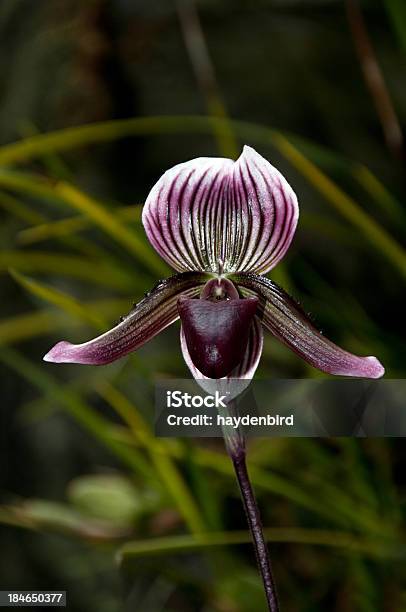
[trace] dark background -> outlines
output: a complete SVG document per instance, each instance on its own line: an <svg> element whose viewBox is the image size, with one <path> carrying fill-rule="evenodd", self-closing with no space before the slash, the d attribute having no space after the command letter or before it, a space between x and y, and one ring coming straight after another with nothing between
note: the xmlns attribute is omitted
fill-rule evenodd
<svg viewBox="0 0 406 612"><path fill-rule="evenodd" d="M57 1L2 0L0 4L0 143L5 144L56 130L111 120L165 115L173 117L170 129L158 118L154 128L137 137L124 130L120 138L110 138L104 128L97 144L81 134L79 144L67 146L63 134L56 147L4 161L0 147L0 311L1 374L0 469L0 589L67 589L69 610L108 612L121 609L136 610L247 612L263 609L263 596L250 545L224 545L204 551L167 552L163 546L152 556L137 548L119 564L116 554L123 544L191 533L184 519L185 497L167 483L173 468L198 509L207 530L225 533L246 528L236 485L219 441L162 442L171 467L156 466L157 448L139 438L134 414L153 424L152 390L154 378L188 376L180 351L176 324L128 359L103 369L43 364L42 356L57 339L85 340L116 320L158 280L149 260L139 257L92 218L81 225L88 212L58 196L60 183L73 185L144 241L139 210L155 180L171 165L201 155L236 155L244 143L252 145L282 171L297 192L302 212L297 235L285 261L270 275L298 298L327 336L351 351L378 356L392 379L405 375L404 304L405 155L399 130L406 120L406 13L402 2L272 1L205 0L195 3L131 0ZM406 607L404 564L404 445L400 439L250 440L249 460L265 526L275 530L270 536L276 576L284 611L403 611ZM267 335L258 377L313 377L320 375ZM190 115L229 117L250 124L226 123L220 131L200 130L187 122ZM375 87L365 79L365 64L373 71ZM143 474L145 460L153 474Z"/></svg>

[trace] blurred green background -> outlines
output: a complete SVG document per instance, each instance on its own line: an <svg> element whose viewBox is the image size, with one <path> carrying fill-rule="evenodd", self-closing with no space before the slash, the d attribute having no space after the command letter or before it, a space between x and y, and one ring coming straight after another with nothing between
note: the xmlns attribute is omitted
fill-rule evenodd
<svg viewBox="0 0 406 612"><path fill-rule="evenodd" d="M141 205L154 182L171 165L201 155L237 156L244 142L253 146L283 172L299 196L301 217L293 247L271 277L296 296L327 336L351 351L379 356L391 378L402 378L406 372L404 335L405 231L405 159L401 128L406 119L406 4L401 0L346 2L331 0L202 0L198 3L164 0L41 0L2 0L0 4L0 287L1 446L0 451L0 588L5 589L67 589L70 611L112 612L116 610L250 612L264 609L264 601L232 468L220 442L154 439L152 390L154 378L189 376L179 350L178 326L173 326L133 356L104 368L43 364L42 356L59 338L82 341L111 325L169 270L148 245L140 222ZM309 611L406 611L405 548L405 450L401 439L276 439L250 441L248 459L271 548L283 612ZM267 334L258 377L321 377Z"/></svg>

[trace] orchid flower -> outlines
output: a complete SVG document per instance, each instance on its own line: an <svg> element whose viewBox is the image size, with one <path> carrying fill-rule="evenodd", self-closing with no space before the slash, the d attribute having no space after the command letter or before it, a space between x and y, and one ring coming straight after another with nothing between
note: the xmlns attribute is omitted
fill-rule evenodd
<svg viewBox="0 0 406 612"><path fill-rule="evenodd" d="M139 348L179 318L181 322L181 350L191 372L200 385L250 381L258 365L262 351L264 327L311 365L330 374L371 378L378 378L384 374L384 368L374 356L360 357L339 348L320 333L300 307L284 290L264 275L274 268L287 252L295 232L299 213L296 195L281 173L250 147L246 146L238 161L220 158L199 158L177 165L166 172L153 187L144 205L142 220L151 244L167 263L179 273L161 282L112 329L90 341L76 345L63 341L55 345L44 357L45 361L101 365L109 363ZM245 456L245 443L242 433L224 431L225 444L233 463L254 544L269 611L278 612L279 608L268 549L265 540L256 499L249 480ZM237 408L231 397L228 409L230 413Z"/></svg>
<svg viewBox="0 0 406 612"><path fill-rule="evenodd" d="M87 342L77 345L62 341L55 345L44 357L45 361L100 365L109 363L139 348L181 317L181 348L185 360L195 379L252 379L261 357L264 327L311 365L330 374L374 378L382 376L385 369L375 357L359 357L339 348L321 334L298 304L280 287L264 275L274 268L287 252L295 232L299 213L296 195L282 174L251 147L245 146L238 161L221 158L199 158L177 165L166 172L153 187L144 205L142 219L145 230L152 245L165 261L179 273L160 282L111 330Z"/></svg>

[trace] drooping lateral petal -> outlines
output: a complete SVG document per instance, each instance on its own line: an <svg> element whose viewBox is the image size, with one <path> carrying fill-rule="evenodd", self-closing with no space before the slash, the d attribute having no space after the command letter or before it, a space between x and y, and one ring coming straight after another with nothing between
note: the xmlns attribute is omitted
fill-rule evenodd
<svg viewBox="0 0 406 612"><path fill-rule="evenodd" d="M166 172L152 189L145 203L142 216L145 229L150 242L162 257L177 270L203 270L215 272L219 270L219 261L223 262L225 272L246 271L264 273L272 268L282 259L292 240L298 220L298 204L293 190L278 170L250 147L245 146L240 158L235 162L229 159L217 158L199 158L177 165Z"/></svg>
<svg viewBox="0 0 406 612"><path fill-rule="evenodd" d="M256 295L260 300L258 309L263 325L301 357L316 368L330 374L370 378L378 378L384 375L384 367L374 356L360 357L352 354L342 349L326 338L319 332L298 304L281 288L275 283L267 278L251 274L230 274L230 279L238 286L243 295Z"/></svg>
<svg viewBox="0 0 406 612"><path fill-rule="evenodd" d="M169 325L179 318L177 307L177 301L180 296L196 297L204 284L208 281L208 275L200 272L181 273L159 282L121 321L118 325L105 333L85 343L76 345L65 341L59 342L43 357L45 361L60 363L74 363L100 365L106 364L118 359L142 346Z"/></svg>

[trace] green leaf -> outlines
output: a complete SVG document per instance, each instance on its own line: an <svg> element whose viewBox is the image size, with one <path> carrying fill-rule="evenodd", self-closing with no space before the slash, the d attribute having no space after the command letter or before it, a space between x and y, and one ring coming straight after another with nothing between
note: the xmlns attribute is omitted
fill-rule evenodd
<svg viewBox="0 0 406 612"><path fill-rule="evenodd" d="M65 162L57 155L52 153L44 157L43 162L50 175L58 179L65 180L71 180L72 174ZM21 123L20 133L23 138L27 138L41 133L33 122L26 120Z"/></svg>
<svg viewBox="0 0 406 612"><path fill-rule="evenodd" d="M384 0L384 3L389 16L392 23L392 27L397 35L399 42L404 51L406 51L406 3L402 0Z"/></svg>
<svg viewBox="0 0 406 612"><path fill-rule="evenodd" d="M115 540L127 536L132 532L125 525L119 524L113 525L109 522L100 520L91 520L66 504L39 499L29 499L18 505L0 507L0 523L9 524L25 528L44 531L53 531L90 540L103 541Z"/></svg>
<svg viewBox="0 0 406 612"><path fill-rule="evenodd" d="M74 317L94 325L97 329L102 330L107 326L106 322L99 312L89 307L84 306L72 297L62 292L28 277L24 276L16 271L11 269L10 274L19 285L35 296L46 302L56 306Z"/></svg>
<svg viewBox="0 0 406 612"><path fill-rule="evenodd" d="M405 224L404 208L400 202L368 167L360 162L349 159L326 147L303 138L291 133L284 133L285 137L310 160L315 164L323 169L327 172L332 172L340 176L344 175L354 179L356 183L362 186L369 196L378 206L387 219L395 223L400 223Z"/></svg>
<svg viewBox="0 0 406 612"><path fill-rule="evenodd" d="M83 514L119 525L131 525L140 515L154 511L159 507L160 499L156 492L149 490L139 489L125 476L118 474L91 474L76 478L69 483L67 494L71 503Z"/></svg>
<svg viewBox="0 0 406 612"><path fill-rule="evenodd" d="M61 326L66 325L66 320L63 315L43 310L7 318L0 320L0 344L5 345L20 342L43 334L47 334Z"/></svg>
<svg viewBox="0 0 406 612"><path fill-rule="evenodd" d="M34 210L32 208L11 195L4 192L0 192L0 207L11 215L16 217L26 223L34 225L46 223L46 217Z"/></svg>
<svg viewBox="0 0 406 612"><path fill-rule="evenodd" d="M0 320L0 344L7 345L27 340L31 338L43 335L48 335L58 330L66 330L67 324L66 315L60 311L48 310L44 310L31 312L24 314L11 317ZM96 309L102 317L109 321L115 320L121 315L129 310L130 299L106 299L96 301L86 302L83 307L92 310ZM83 319L72 312L69 326L74 328L83 323Z"/></svg>
<svg viewBox="0 0 406 612"><path fill-rule="evenodd" d="M18 242L25 245L62 237L72 235L87 229L93 224L89 218L82 215L75 216L42 223L35 223L33 227L26 228L18 233ZM132 222L139 223L141 215L141 206L137 205L131 206L119 206L114 212L122 222L127 224ZM0 195L0 207L1 205L1 193Z"/></svg>
<svg viewBox="0 0 406 612"><path fill-rule="evenodd" d="M74 255L43 251L4 251L0 252L0 271L6 271L10 268L15 268L24 272L33 272L54 275L60 277L71 277L94 284L126 292L133 287L133 279L125 270L117 268L104 261L93 261L87 258Z"/></svg>
<svg viewBox="0 0 406 612"><path fill-rule="evenodd" d="M102 442L137 473L142 473L149 481L155 469L165 483L174 500L178 504L180 512L184 517L191 530L198 536L204 529L199 512L181 476L171 458L167 456L159 441L145 430L141 442L148 436L149 440L146 445L150 451L150 464L145 460L143 455L138 449L126 447L111 434L109 424L88 406L84 400L71 390L61 386L46 372L44 367L40 368L18 353L10 349L3 348L0 353L0 360L13 369L47 395L51 396L65 408L87 429L98 439ZM131 425L134 417L138 424L142 424L133 408L112 386L105 383L112 406L117 407L116 398L125 411L131 410ZM138 429L132 429L133 433L138 437Z"/></svg>
<svg viewBox="0 0 406 612"><path fill-rule="evenodd" d="M153 478L153 471L140 452L136 448L126 446L115 436L115 428L88 405L85 400L71 389L63 386L47 372L48 367L36 365L19 353L9 348L2 347L0 354L0 361L18 373L21 377L29 382L47 396L51 398L71 414L77 421L81 425L123 462L137 474L142 474L148 479Z"/></svg>
<svg viewBox="0 0 406 612"><path fill-rule="evenodd" d="M348 550L360 552L365 555L392 558L403 558L404 554L403 545L399 541L360 538L350 533L314 529L290 528L269 528L264 530L265 538L271 542L283 542L332 547L343 550L346 555ZM120 563L136 557L181 553L189 553L194 550L232 545L239 545L251 542L251 534L247 531L230 531L232 532L206 533L199 538L190 535L174 536L129 542L122 546L117 554L117 558Z"/></svg>
<svg viewBox="0 0 406 612"><path fill-rule="evenodd" d="M364 234L373 245L381 250L382 254L386 256L396 267L402 275L406 278L406 252L376 221L360 208L356 202L342 190L316 166L310 161L291 143L281 134L277 134L274 143L278 149L313 185L338 211L343 217L362 230Z"/></svg>
<svg viewBox="0 0 406 612"><path fill-rule="evenodd" d="M159 275L168 273L168 268L164 263L155 253L145 240L141 240L136 233L128 229L127 226L123 225L117 215L111 212L99 202L70 185L63 182L58 182L55 188L56 194L64 201L85 215L108 234L125 247L143 264L147 264L150 270Z"/></svg>
<svg viewBox="0 0 406 612"><path fill-rule="evenodd" d="M32 174L0 169L0 185L31 196L39 197L53 203L62 203L82 213L97 226L123 246L138 260L140 264L160 276L168 273L168 268L161 258L157 255L148 242L143 231L141 239L134 230L128 228L113 211L109 210L105 205L84 193L77 188L65 182L52 183L40 176Z"/></svg>
<svg viewBox="0 0 406 612"><path fill-rule="evenodd" d="M158 116L156 117L145 117L110 121L64 129L46 134L42 134L23 139L18 142L0 147L0 164L5 166L28 161L55 152L62 152L91 144L107 142L130 136L137 136L166 133L171 134L188 133L192 132L204 134L212 133L225 123L225 119L216 119L204 117L167 116Z"/></svg>
<svg viewBox="0 0 406 612"><path fill-rule="evenodd" d="M98 392L120 416L133 432L135 438L149 453L150 459L163 483L174 501L180 513L184 518L192 533L199 535L205 530L204 520L196 503L173 459L168 454L165 445L155 437L134 404L116 388L106 382L98 387Z"/></svg>
<svg viewBox="0 0 406 612"><path fill-rule="evenodd" d="M33 197L37 197L48 202L55 204L58 198L52 186L53 183L48 179L42 176L28 172L20 172L4 168L0 168L0 185L4 188L16 191Z"/></svg>

